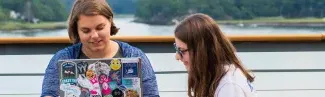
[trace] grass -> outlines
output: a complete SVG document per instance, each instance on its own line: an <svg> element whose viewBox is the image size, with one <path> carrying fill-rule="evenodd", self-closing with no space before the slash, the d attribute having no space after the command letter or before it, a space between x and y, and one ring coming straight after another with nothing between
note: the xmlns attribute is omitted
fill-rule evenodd
<svg viewBox="0 0 325 97"><path fill-rule="evenodd" d="M67 27L67 25L63 22L43 22L35 24L31 23L26 23L11 21L7 21L9 22L2 22L0 23L1 27L0 25L0 30L22 30L37 29L62 29Z"/></svg>
<svg viewBox="0 0 325 97"><path fill-rule="evenodd" d="M322 18L311 18L313 17L307 18L289 18L291 19L280 17L261 17L259 18L255 18L251 20L217 20L218 23L325 23L325 17L324 19Z"/></svg>

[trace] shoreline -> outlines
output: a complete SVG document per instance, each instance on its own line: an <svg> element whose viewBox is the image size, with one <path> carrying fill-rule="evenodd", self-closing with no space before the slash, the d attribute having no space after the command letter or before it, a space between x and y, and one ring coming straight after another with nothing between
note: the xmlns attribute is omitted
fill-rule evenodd
<svg viewBox="0 0 325 97"><path fill-rule="evenodd" d="M32 23L25 23L9 21L7 22L1 22L0 24L3 26L0 26L0 31L7 31L9 32L19 30L50 30L65 29L67 28L67 24L64 22L42 22L34 24Z"/></svg>
<svg viewBox="0 0 325 97"><path fill-rule="evenodd" d="M292 18L274 17L260 17L249 20L215 20L218 24L229 25L242 25L267 26L280 26L297 27L320 27L325 26L325 18L316 18L312 17L298 18ZM132 22L142 23L152 25L174 25L180 22L180 20L176 19L174 19L168 22L159 20L160 21L156 21L148 19L141 19L137 18Z"/></svg>
<svg viewBox="0 0 325 97"><path fill-rule="evenodd" d="M215 21L219 24L230 25L237 25L241 26L245 25L256 26L275 26L279 27L283 26L288 27L325 27L325 18L294 18L288 19L281 17L260 17L262 18L258 18L250 20L217 20Z"/></svg>
<svg viewBox="0 0 325 97"><path fill-rule="evenodd" d="M260 19L246 20L216 20L217 23L221 25L234 25L242 27L246 26L253 27L263 26L264 27L270 26L271 27L310 27L325 28L325 19L315 18L308 18L290 19L286 19L270 18L272 19L264 18L258 18ZM1 26L0 27L0 31L9 32L20 30L50 30L67 29L67 23L65 22L41 22L36 24L30 23L24 23L12 21L7 21L9 22L0 22ZM135 19L131 22L141 23L151 25L175 25L169 23L167 24L151 22L142 21L138 19Z"/></svg>
<svg viewBox="0 0 325 97"><path fill-rule="evenodd" d="M321 22L323 23L319 22L318 23L316 22L299 22L295 23L285 22L271 22L273 23L269 22L268 23L266 22L260 22L250 23L236 22L238 23L232 22L233 23L227 22L221 22L217 24L226 25L230 25L245 26L250 26L254 27L261 26L265 26L280 27L325 27L325 22Z"/></svg>

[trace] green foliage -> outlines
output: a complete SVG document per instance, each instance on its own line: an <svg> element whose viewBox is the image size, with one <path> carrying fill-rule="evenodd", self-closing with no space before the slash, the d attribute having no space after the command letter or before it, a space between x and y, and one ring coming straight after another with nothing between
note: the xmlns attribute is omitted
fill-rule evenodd
<svg viewBox="0 0 325 97"><path fill-rule="evenodd" d="M156 21L169 23L171 20L179 18L192 13L198 13L198 12L207 14L218 20L234 20L253 19L257 17L278 17L291 18L314 17L321 18L325 17L325 0L107 0L109 4L115 13L120 14L135 14L137 19L149 22L154 22ZM33 16L43 21L65 21L67 18L70 11L75 0L30 0L32 3L32 12ZM9 18L9 11L13 10L22 14L27 11L25 7L28 0L0 0L0 20L5 20Z"/></svg>
<svg viewBox="0 0 325 97"><path fill-rule="evenodd" d="M149 20L156 17L163 17L161 16L168 18L165 20L171 20L174 18L180 17L188 14L195 13L204 13L209 15L216 19L224 20L235 19L233 20L244 19L252 19L256 17L276 17L278 16L288 18L314 17L325 17L325 0L138 0L136 8L137 9L135 15L137 17L140 19L144 19Z"/></svg>
<svg viewBox="0 0 325 97"><path fill-rule="evenodd" d="M139 17L140 21L145 22L150 22L158 24L169 24L172 19L176 17L181 16L186 13L185 12L186 7L185 3L180 2L183 0L139 0L137 4L137 9L135 15L137 17Z"/></svg>
<svg viewBox="0 0 325 97"><path fill-rule="evenodd" d="M63 3L58 0L33 0L32 3L32 9L35 16L35 17L40 19L44 21L65 21L68 15L68 13L65 9L65 7Z"/></svg>
<svg viewBox="0 0 325 97"><path fill-rule="evenodd" d="M23 8L24 6L24 0L0 0L0 7L4 9L8 9L13 10L20 12L21 12L25 9Z"/></svg>
<svg viewBox="0 0 325 97"><path fill-rule="evenodd" d="M113 9L114 13L123 14L134 14L136 10L135 8L136 4L136 0L107 0L108 3L112 9Z"/></svg>
<svg viewBox="0 0 325 97"><path fill-rule="evenodd" d="M7 19L2 16L1 15L2 14L8 15L11 10L19 13L22 15L26 14L27 10L28 12L28 7L26 7L27 3L25 2L30 1L31 3L31 10L30 10L33 17L37 18L43 21L65 21L68 15L68 13L65 8L65 2L62 1L64 0L0 0L0 9L2 9L6 11L6 13L0 12L0 19L0 20Z"/></svg>
<svg viewBox="0 0 325 97"><path fill-rule="evenodd" d="M0 21L3 21L8 19L8 15L6 15L4 11L1 7L0 5Z"/></svg>

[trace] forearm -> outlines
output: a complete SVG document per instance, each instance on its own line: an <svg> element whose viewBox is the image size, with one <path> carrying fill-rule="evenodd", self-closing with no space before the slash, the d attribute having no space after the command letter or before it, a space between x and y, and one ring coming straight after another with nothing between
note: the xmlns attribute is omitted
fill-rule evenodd
<svg viewBox="0 0 325 97"><path fill-rule="evenodd" d="M55 64L56 62L52 63L50 63L47 68L45 72L45 73L42 86L42 95L41 95L42 97L45 96L51 96L53 97L58 96L59 82L58 74L58 70Z"/></svg>
<svg viewBox="0 0 325 97"><path fill-rule="evenodd" d="M142 57L142 72L143 91L144 97L159 97L159 94L158 87L155 74L151 64L147 57L144 54Z"/></svg>

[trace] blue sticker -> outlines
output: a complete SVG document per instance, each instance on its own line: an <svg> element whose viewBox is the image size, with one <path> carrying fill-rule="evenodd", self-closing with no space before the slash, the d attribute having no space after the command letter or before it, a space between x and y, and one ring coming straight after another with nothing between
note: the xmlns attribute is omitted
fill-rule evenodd
<svg viewBox="0 0 325 97"><path fill-rule="evenodd" d="M138 64L136 63L123 63L123 78L127 78L138 77Z"/></svg>
<svg viewBox="0 0 325 97"><path fill-rule="evenodd" d="M122 81L123 85L127 87L128 88L132 88L133 87L133 83L132 79L123 79Z"/></svg>
<svg viewBox="0 0 325 97"><path fill-rule="evenodd" d="M76 86L77 84L77 80L75 79L62 79L61 82L61 84L65 84L74 85Z"/></svg>
<svg viewBox="0 0 325 97"><path fill-rule="evenodd" d="M111 80L117 82L117 85L120 85L122 82L121 78L122 80L122 74L120 70L116 71L112 70L110 72L110 76Z"/></svg>
<svg viewBox="0 0 325 97"><path fill-rule="evenodd" d="M128 88L124 85L121 85L117 88L123 91L124 91Z"/></svg>
<svg viewBox="0 0 325 97"><path fill-rule="evenodd" d="M110 88L113 89L117 88L117 83L114 81L113 81L109 83Z"/></svg>

